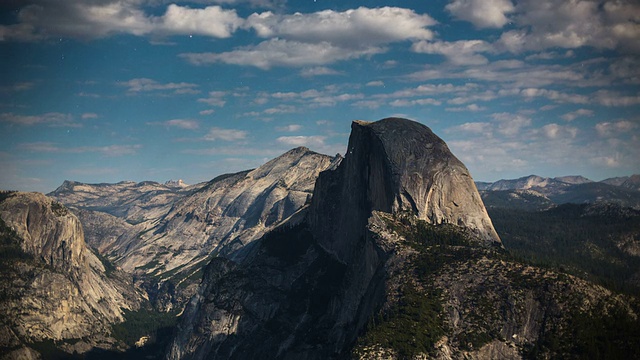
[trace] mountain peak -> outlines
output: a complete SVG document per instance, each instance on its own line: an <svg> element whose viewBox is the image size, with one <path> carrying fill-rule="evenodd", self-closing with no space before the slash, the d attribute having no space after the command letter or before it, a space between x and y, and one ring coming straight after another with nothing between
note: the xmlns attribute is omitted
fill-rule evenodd
<svg viewBox="0 0 640 360"><path fill-rule="evenodd" d="M184 183L182 179L174 180L172 179L165 182L164 185L170 187L176 187L180 188L188 186L186 183Z"/></svg>
<svg viewBox="0 0 640 360"><path fill-rule="evenodd" d="M316 183L309 216L310 221L324 248L346 262L352 250L347 242L339 240L337 234L354 240L360 237L370 215L375 210L391 213L411 212L419 218L434 224L448 223L467 227L482 241L488 243L501 243L494 229L471 177L465 166L451 153L446 144L426 126L417 122L400 118L387 118L376 122L354 121L346 156L336 170L322 172Z"/></svg>

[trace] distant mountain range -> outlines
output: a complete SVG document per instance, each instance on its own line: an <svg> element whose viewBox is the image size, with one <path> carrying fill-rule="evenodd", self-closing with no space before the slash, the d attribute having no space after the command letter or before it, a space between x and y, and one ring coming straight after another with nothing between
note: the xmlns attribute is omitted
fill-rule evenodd
<svg viewBox="0 0 640 360"><path fill-rule="evenodd" d="M497 207L516 208L532 210L541 210L565 203L614 203L622 206L640 209L640 175L611 178L598 182L593 181L582 176L566 176L553 178L532 175L521 178L506 180L501 180L494 182L476 182L476 186L480 192L486 207Z"/></svg>

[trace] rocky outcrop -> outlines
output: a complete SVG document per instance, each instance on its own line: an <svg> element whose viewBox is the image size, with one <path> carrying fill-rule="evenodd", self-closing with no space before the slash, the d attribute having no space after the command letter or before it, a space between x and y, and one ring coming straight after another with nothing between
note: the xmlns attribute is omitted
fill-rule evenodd
<svg viewBox="0 0 640 360"><path fill-rule="evenodd" d="M2 291L0 302L2 308L0 333L26 344L50 340L61 342L61 347L70 352L84 352L94 347L112 347L116 341L109 337L111 325L123 321L123 309L136 309L142 300L141 295L134 287L130 278L108 267L85 245L82 227L78 220L67 208L42 194L34 193L5 193L0 204L3 266L0 283Z"/></svg>
<svg viewBox="0 0 640 360"><path fill-rule="evenodd" d="M193 294L202 274L201 270L214 255L237 259L244 257L251 243L305 206L310 199L318 174L331 166L337 166L341 158L318 154L300 146L252 170L219 176L209 182L185 187L151 182L88 185L67 181L51 195L70 206L83 222L90 244L122 269L139 277L158 307L167 311L180 306Z"/></svg>
<svg viewBox="0 0 640 360"><path fill-rule="evenodd" d="M494 229L473 181L466 167L451 153L446 144L427 127L419 123L403 119L389 118L372 123L361 121L353 122L346 158L336 171L326 172L319 177L309 215L309 221L314 233L324 248L337 255L340 260L347 261L352 255L353 250L343 238L358 238L364 234L368 218L373 210L391 213L409 212L433 224L453 224L469 228L483 243L500 245L500 240Z"/></svg>
<svg viewBox="0 0 640 360"><path fill-rule="evenodd" d="M568 203L611 203L640 210L640 175L633 175L629 177L610 178L599 182L595 182L581 176L567 176L551 178L531 175L526 177L510 180L500 180L492 183L482 182L476 183L479 189L487 207L503 207L528 210L542 210L547 209L551 206L560 205ZM523 194L532 200L530 195L535 195L539 198L532 203L521 198ZM513 199L505 199L509 196Z"/></svg>
<svg viewBox="0 0 640 360"><path fill-rule="evenodd" d="M204 184L198 184L185 187L180 187L149 181L137 183L130 181L124 181L114 184L88 184L66 180L60 187L47 195L68 206L107 213L125 220L131 224L138 224L143 222L156 220L167 213L176 200L197 189Z"/></svg>
<svg viewBox="0 0 640 360"><path fill-rule="evenodd" d="M434 224L451 224L467 228L478 246L500 245L500 241L493 228L467 170L449 151L445 144L424 125L402 119L386 119L375 123L353 122L347 157L337 166L320 174L305 219L299 216L262 237L243 261L237 263L214 258L206 271L201 287L186 309L177 334L170 348L169 359L198 359L207 357L230 358L281 358L318 359L344 356L372 316L385 302L386 263L393 250L388 240L370 226L370 219L377 210L399 215L410 214Z"/></svg>

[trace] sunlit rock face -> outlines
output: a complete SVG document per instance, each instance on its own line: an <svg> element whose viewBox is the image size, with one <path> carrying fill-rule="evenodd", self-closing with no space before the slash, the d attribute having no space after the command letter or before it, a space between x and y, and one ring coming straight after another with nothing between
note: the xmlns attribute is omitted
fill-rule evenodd
<svg viewBox="0 0 640 360"><path fill-rule="evenodd" d="M323 247L343 260L347 260L354 249L334 234L343 234L349 238L356 238L362 235L371 211L376 210L390 213L409 212L424 220L434 224L450 223L468 228L482 241L488 244L500 244L500 240L493 226L467 168L451 153L446 144L427 127L419 123L400 118L389 118L374 122L356 121L352 123L352 131L345 160L337 170L322 173L317 182L309 217L314 233Z"/></svg>
<svg viewBox="0 0 640 360"><path fill-rule="evenodd" d="M3 249L18 247L22 250L23 256L16 250L4 253L3 265L0 269L0 285L3 295L0 301L2 309L0 328L1 338L11 337L19 343L30 343L48 340L61 341L76 339L72 342L62 344L68 352L84 352L95 346L110 348L116 341L109 337L111 325L123 321L123 309L137 309L143 300L141 292L136 289L128 276L113 269L108 269L86 245L80 221L65 207L40 193L8 193L0 202L1 233Z"/></svg>
<svg viewBox="0 0 640 360"><path fill-rule="evenodd" d="M174 183L162 184L153 182L105 184L84 184L67 181L50 195L72 208L82 221L91 246L125 271L150 280L143 283L156 307L165 311L181 308L194 293L201 279L200 271L214 255L237 259L244 257L251 243L308 204L319 173L340 162L341 158L319 154L304 147L298 147L285 153L255 169L220 176L208 182L187 186L178 186Z"/></svg>

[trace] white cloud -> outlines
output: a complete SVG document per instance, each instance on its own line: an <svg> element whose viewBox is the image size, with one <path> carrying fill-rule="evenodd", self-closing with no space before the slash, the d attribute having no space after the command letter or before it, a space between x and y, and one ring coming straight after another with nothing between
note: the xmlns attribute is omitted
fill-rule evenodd
<svg viewBox="0 0 640 360"><path fill-rule="evenodd" d="M257 36L268 39L256 45L251 45L220 53L185 53L180 55L192 64L203 65L221 62L229 64L254 66L266 70L275 66L290 67L319 67L314 71L310 69L308 75L333 74L333 71L321 66L340 61L387 52L385 45L394 42L408 40L427 40L432 38L433 34L427 27L437 23L430 16L415 13L413 10L393 7L385 7L372 9L361 7L341 12L327 10L306 14L296 13L291 15L268 12L253 14L247 18L244 27L255 30Z"/></svg>
<svg viewBox="0 0 640 360"><path fill-rule="evenodd" d="M186 7L182 7L174 4L170 4L167 9L165 14L159 19L160 25L156 31L170 35L181 34L187 34L202 35L220 38L228 38L244 21L237 16L235 10L225 10L218 6L211 6L201 9L193 9Z"/></svg>
<svg viewBox="0 0 640 360"><path fill-rule="evenodd" d="M68 37L80 39L88 39L101 38L119 34L130 34L138 36L163 36L192 34L222 38L229 37L243 23L234 10L223 9L217 5L196 9L170 4L162 16L154 16L145 13L140 6L145 2L139 1L105 0L101 1L61 1L38 0L21 9L18 14L19 24L0 26L0 40L35 41L53 37Z"/></svg>
<svg viewBox="0 0 640 360"><path fill-rule="evenodd" d="M622 133L626 133L638 127L636 124L630 121L626 120L622 120L615 122L603 122L596 124L595 128L599 136L604 137L609 137L616 136Z"/></svg>
<svg viewBox="0 0 640 360"><path fill-rule="evenodd" d="M463 79L467 81L473 81L492 82L506 84L511 84L512 88L501 85L505 91L510 91L515 88L541 87L556 84L578 86L593 86L592 82L588 79L582 66L576 66L528 64L520 60L511 59L494 61L487 64L470 67L454 67L449 63L441 65L430 65L423 70L409 74L405 78L414 81L428 81L440 79Z"/></svg>
<svg viewBox="0 0 640 360"><path fill-rule="evenodd" d="M578 110L571 112L565 114L561 116L561 118L567 121L572 121L579 117L589 116L593 116L594 112L592 110L586 109L578 109Z"/></svg>
<svg viewBox="0 0 640 360"><path fill-rule="evenodd" d="M424 98L422 99L415 99L411 100L403 99L398 99L390 102L389 105L395 107L399 107L414 106L418 105L422 106L429 105L441 105L441 101L435 99L429 98Z"/></svg>
<svg viewBox="0 0 640 360"><path fill-rule="evenodd" d="M325 146L325 142L326 138L325 136L283 136L276 139L276 141L282 144L293 146L320 147Z"/></svg>
<svg viewBox="0 0 640 360"><path fill-rule="evenodd" d="M553 123L542 126L542 131L545 136L550 139L569 138L575 138L578 132L578 129L574 127L563 126Z"/></svg>
<svg viewBox="0 0 640 360"><path fill-rule="evenodd" d="M195 130L199 128L199 124L197 121L189 119L174 119L161 122L151 122L146 124L153 125L162 125L168 127L175 127L183 129L191 130Z"/></svg>
<svg viewBox="0 0 640 360"><path fill-rule="evenodd" d="M127 91L132 93L157 91L168 90L173 90L175 94L188 93L199 93L196 89L199 86L196 84L183 82L177 83L160 83L152 79L144 78L136 78L123 82L119 82L116 84L128 88Z"/></svg>
<svg viewBox="0 0 640 360"><path fill-rule="evenodd" d="M497 131L503 135L511 137L519 134L521 129L527 127L531 125L531 119L522 115L518 114L513 114L504 112L502 113L495 113L490 116L496 121L497 125Z"/></svg>
<svg viewBox="0 0 640 360"><path fill-rule="evenodd" d="M302 129L302 125L296 124L291 124L286 126L278 127L276 129L277 131L286 132L296 132Z"/></svg>
<svg viewBox="0 0 640 360"><path fill-rule="evenodd" d="M24 143L19 145L20 149L31 152L62 153L82 154L85 153L100 153L105 156L112 157L137 154L137 150L142 149L142 145L137 144L131 145L118 145L96 146L71 147L69 148L60 147L56 143L48 142L37 142L33 143Z"/></svg>
<svg viewBox="0 0 640 360"><path fill-rule="evenodd" d="M447 93L458 92L462 93L470 91L476 91L478 85L471 83L467 83L463 85L455 85L448 83L450 84L423 84L413 88L407 88L390 93L379 94L374 97L379 98L403 98L430 95L435 95Z"/></svg>
<svg viewBox="0 0 640 360"><path fill-rule="evenodd" d="M379 80L375 81L371 81L367 83L366 82L366 86L375 87L384 86L384 82Z"/></svg>
<svg viewBox="0 0 640 360"><path fill-rule="evenodd" d="M243 3L248 3L250 6L260 8L277 8L282 7L286 4L286 0L199 0L195 2L209 3L208 2L220 4L233 5L237 5Z"/></svg>
<svg viewBox="0 0 640 360"><path fill-rule="evenodd" d="M480 65L488 63L488 59L477 53L485 52L489 52L493 51L493 47L488 43L482 40L461 40L453 42L438 41L434 42L421 41L416 43L412 46L412 50L417 53L440 54L445 56L449 62L455 65Z"/></svg>
<svg viewBox="0 0 640 360"><path fill-rule="evenodd" d="M611 168L616 168L621 166L620 157L618 156L601 156L599 157L595 157L591 159L591 163L595 165L600 166Z"/></svg>
<svg viewBox="0 0 640 360"><path fill-rule="evenodd" d="M375 109L379 108L382 104L381 101L373 100L362 100L353 103L352 106L358 107L362 108Z"/></svg>
<svg viewBox="0 0 640 360"><path fill-rule="evenodd" d="M630 96L621 94L617 92L609 90L598 90L593 96L594 100L598 103L605 106L612 107L618 107L631 106L640 104L640 95Z"/></svg>
<svg viewBox="0 0 640 360"><path fill-rule="evenodd" d="M204 116L213 114L216 111L213 109L205 109L207 110L203 110L199 112L199 114Z"/></svg>
<svg viewBox="0 0 640 360"><path fill-rule="evenodd" d="M216 155L231 156L276 156L281 155L281 151L273 149L269 149L262 147L258 148L254 148L242 146L223 146L219 147L202 149L186 149L181 151L181 153L188 154L212 156Z"/></svg>
<svg viewBox="0 0 640 360"><path fill-rule="evenodd" d="M293 113L297 111L296 107L291 105L287 105L281 104L275 107L265 109L263 112L264 113L269 115L278 114Z"/></svg>
<svg viewBox="0 0 640 360"><path fill-rule="evenodd" d="M74 122L73 116L69 114L65 114L56 112L51 112L38 115L22 115L11 113L0 113L0 123L9 123L28 126L35 125L46 125L52 127L82 127L81 123Z"/></svg>
<svg viewBox="0 0 640 360"><path fill-rule="evenodd" d="M341 72L328 68L329 67L317 66L319 67L306 68L301 70L300 73L301 76L306 77L320 76L327 75L338 75L342 74Z"/></svg>
<svg viewBox="0 0 640 360"><path fill-rule="evenodd" d="M246 131L234 129L226 129L215 127L213 127L204 137L205 140L210 141L220 140L227 141L234 141L243 140L247 137L248 133Z"/></svg>
<svg viewBox="0 0 640 360"><path fill-rule="evenodd" d="M259 37L272 38L276 37L306 43L312 43L316 44L326 42L343 48L358 49L367 48L397 41L431 39L434 34L426 28L436 24L435 20L424 14L417 14L413 10L395 7L369 8L362 7L341 12L328 10L307 14L296 13L291 15L277 14L270 12L255 14L248 17L245 26L254 29Z"/></svg>
<svg viewBox="0 0 640 360"><path fill-rule="evenodd" d="M565 58L571 58L575 56L575 54L573 50L568 50L562 54L559 53L554 51L542 52L526 56L524 59L528 61L533 60L553 60Z"/></svg>
<svg viewBox="0 0 640 360"><path fill-rule="evenodd" d="M548 99L556 102L565 103L571 103L584 104L589 102L589 98L587 96L576 94L569 94L553 90L533 88L522 89L521 94L523 97L531 99L537 97L544 97Z"/></svg>
<svg viewBox="0 0 640 360"><path fill-rule="evenodd" d="M224 98L227 94L226 92L222 91L210 91L207 98L200 98L196 101L200 102L205 103L211 106L222 107L227 103L224 99Z"/></svg>
<svg viewBox="0 0 640 360"><path fill-rule="evenodd" d="M302 125L296 124L293 124L285 126L280 126L276 128L277 131L292 132L300 131L302 129Z"/></svg>
<svg viewBox="0 0 640 360"><path fill-rule="evenodd" d="M299 67L331 64L337 61L351 59L381 53L386 50L378 47L369 47L354 49L347 49L335 46L327 42L313 43L306 43L295 41L290 41L283 39L275 38L262 42L258 45L241 47L228 52L216 53L185 53L179 55L194 65L206 65L220 62L229 64L254 66L266 70L275 66L292 67Z"/></svg>
<svg viewBox="0 0 640 360"><path fill-rule="evenodd" d="M449 133L466 132L476 134L484 134L487 136L491 136L492 130L492 124L485 122L468 122L457 126L446 129L445 132Z"/></svg>
<svg viewBox="0 0 640 360"><path fill-rule="evenodd" d="M496 46L515 53L528 50L538 51L550 48L559 48L572 49L584 46L591 46L601 49L613 49L617 48L627 52L637 53L640 49L640 45L637 40L640 36L640 27L638 23L640 11L640 5L633 1L627 0L594 1L586 0L525 0L517 2L513 18L519 28L503 33Z"/></svg>
<svg viewBox="0 0 640 360"><path fill-rule="evenodd" d="M465 111L474 112L483 111L487 109L486 107L479 106L476 104L470 104L468 105L463 107L445 108L445 111L456 112L461 112Z"/></svg>
<svg viewBox="0 0 640 360"><path fill-rule="evenodd" d="M509 20L506 15L514 11L514 7L510 0L454 0L444 8L457 18L463 20L469 21L479 28L502 28Z"/></svg>
<svg viewBox="0 0 640 360"><path fill-rule="evenodd" d="M15 92L19 92L28 90L32 88L33 88L34 84L33 82L18 82L8 85L0 85L0 92L8 93ZM0 36L0 42L2 38L2 37L1 33Z"/></svg>
<svg viewBox="0 0 640 360"><path fill-rule="evenodd" d="M98 118L98 115L95 113L83 113L81 116L81 117L83 120L88 119L94 119Z"/></svg>

